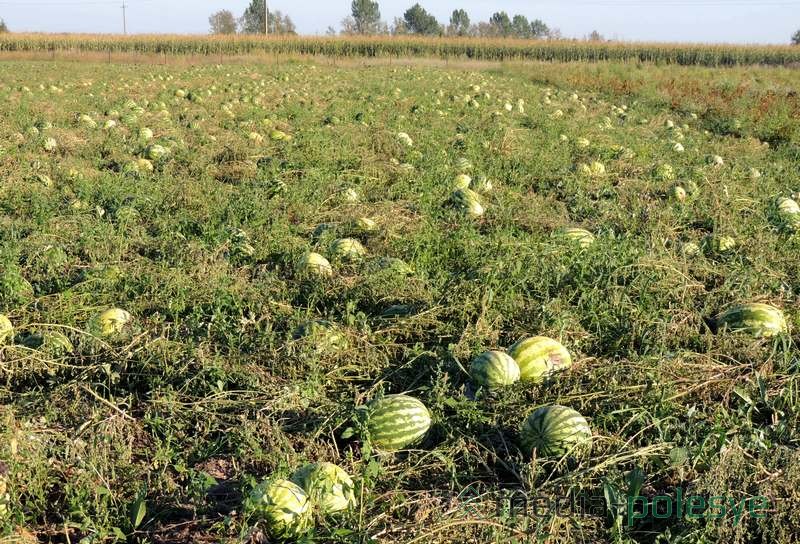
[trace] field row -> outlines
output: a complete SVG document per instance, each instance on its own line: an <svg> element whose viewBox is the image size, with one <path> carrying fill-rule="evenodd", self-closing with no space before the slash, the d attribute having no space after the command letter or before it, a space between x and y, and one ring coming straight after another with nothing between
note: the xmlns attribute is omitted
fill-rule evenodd
<svg viewBox="0 0 800 544"><path fill-rule="evenodd" d="M611 61L713 66L764 65L785 66L800 62L800 48L787 46L698 45L639 43L605 43L569 41L536 41L504 39L395 37L299 37L219 36L138 36L3 34L0 38L0 52L36 52L51 51L194 55L243 55L256 53L342 57L426 57L491 61L517 60L559 62L588 62Z"/></svg>

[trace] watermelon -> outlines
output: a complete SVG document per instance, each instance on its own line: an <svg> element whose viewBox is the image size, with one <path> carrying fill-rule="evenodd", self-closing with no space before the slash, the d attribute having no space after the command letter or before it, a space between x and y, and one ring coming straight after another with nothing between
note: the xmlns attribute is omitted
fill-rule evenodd
<svg viewBox="0 0 800 544"><path fill-rule="evenodd" d="M421 440L427 433L432 423L430 413L424 404L416 398L407 395L400 394L396 395L389 395L371 402L368 406L368 413L367 428L371 442L376 446L387 451L394 451L403 449Z"/></svg>
<svg viewBox="0 0 800 544"><path fill-rule="evenodd" d="M509 351L509 355L515 360L519 367L521 380L526 381L541 382L547 377L559 371L569 368L573 362L569 352L561 343L548 337L536 336L521 340L513 345Z"/></svg>
<svg viewBox="0 0 800 544"><path fill-rule="evenodd" d="M348 188L343 190L341 194L341 198L343 202L350 203L356 203L360 200L360 196L356 190L352 188Z"/></svg>
<svg viewBox="0 0 800 544"><path fill-rule="evenodd" d="M471 376L475 384L491 388L501 387L511 385L520 379L520 368L515 360L506 353L498 351L488 351L474 359L471 364Z"/></svg>
<svg viewBox="0 0 800 544"><path fill-rule="evenodd" d="M480 195L468 188L461 189L458 189L452 194L451 199L452 203L460 210L470 216L477 217L483 215L484 211L483 204L482 206Z"/></svg>
<svg viewBox="0 0 800 544"><path fill-rule="evenodd" d="M98 337L103 338L109 338L122 333L124 329L132 320L131 314L124 310L117 308L113 308L104 311L98 314L91 319L88 326L89 332Z"/></svg>
<svg viewBox="0 0 800 544"><path fill-rule="evenodd" d="M800 214L800 206L794 199L783 197L781 197L776 200L776 207L780 216L783 217L792 216Z"/></svg>
<svg viewBox="0 0 800 544"><path fill-rule="evenodd" d="M297 341L303 340L313 344L318 352L322 352L330 350L335 351L348 348L348 341L344 334L335 326L331 322L324 320L312 320L304 323L297 327L293 332L293 339Z"/></svg>
<svg viewBox="0 0 800 544"><path fill-rule="evenodd" d="M279 479L277 480L264 482L256 487L250 494L250 502L255 513L267 522L268 530L271 536L277 539L292 539L306 532L313 525L311 502L305 491L299 486L291 481Z"/></svg>
<svg viewBox="0 0 800 544"><path fill-rule="evenodd" d="M706 252L710 254L726 254L732 252L737 245L735 239L729 236L711 235L707 235L703 242Z"/></svg>
<svg viewBox="0 0 800 544"><path fill-rule="evenodd" d="M376 264L379 270L388 271L401 275L411 275L415 272L414 268L401 259L392 257L381 257Z"/></svg>
<svg viewBox="0 0 800 544"><path fill-rule="evenodd" d="M539 408L530 414L523 423L520 434L523 448L526 453L531 453L535 451L537 455L547 457L562 457L567 454L575 454L587 452L591 448L592 432L585 418L575 410L564 406L556 405L552 405Z"/></svg>
<svg viewBox="0 0 800 544"><path fill-rule="evenodd" d="M334 464L326 462L307 464L294 473L291 480L301 486L313 503L319 506L323 514L328 514L348 510L356 504L353 481L346 471Z"/></svg>
<svg viewBox="0 0 800 544"><path fill-rule="evenodd" d="M380 317L385 319L400 318L407 317L411 315L416 311L416 307L414 305L404 304L396 304L388 307L381 312Z"/></svg>
<svg viewBox="0 0 800 544"><path fill-rule="evenodd" d="M800 230L800 205L794 200L791 198L781 197L777 199L775 204L778 216L788 229L793 230Z"/></svg>
<svg viewBox="0 0 800 544"><path fill-rule="evenodd" d="M671 188L670 197L673 199L681 202L686 200L687 196L687 192L685 188L679 185L676 185Z"/></svg>
<svg viewBox="0 0 800 544"><path fill-rule="evenodd" d="M592 233L585 229L574 227L568 227L560 230L556 234L566 238L577 243L580 247L585 248L590 246L594 243L595 239L594 235Z"/></svg>
<svg viewBox="0 0 800 544"><path fill-rule="evenodd" d="M757 337L770 337L787 332L788 328L782 310L770 305L761 303L748 303L734 306L720 314L717 320L717 326L719 330L743 331Z"/></svg>
<svg viewBox="0 0 800 544"><path fill-rule="evenodd" d="M351 228L355 231L360 233L365 234L371 233L377 230L377 223L373 219L366 217L360 217L351 224Z"/></svg>
<svg viewBox="0 0 800 544"><path fill-rule="evenodd" d="M332 242L330 249L331 252L336 258L347 261L354 261L358 260L366 254L366 251L362 244L357 240L350 238L341 238Z"/></svg>
<svg viewBox="0 0 800 544"><path fill-rule="evenodd" d="M693 257L701 254L701 249L696 243L692 242L685 242L681 247L681 253L688 257Z"/></svg>
<svg viewBox="0 0 800 544"><path fill-rule="evenodd" d="M476 179L473 179L470 184L471 189L477 192L489 192L493 190L494 186L493 182L483 174Z"/></svg>
<svg viewBox="0 0 800 544"><path fill-rule="evenodd" d="M23 339L22 343L26 348L35 349L52 357L57 358L68 356L74 353L74 346L67 336L58 331L52 330L42 330L38 331L34 331Z"/></svg>
<svg viewBox="0 0 800 544"><path fill-rule="evenodd" d="M472 178L466 174L460 174L456 176L453 186L455 190L466 189L470 188L472 182Z"/></svg>
<svg viewBox="0 0 800 544"><path fill-rule="evenodd" d="M468 159L463 157L459 157L455 163L455 167L457 171L462 172L470 171L473 167L472 163Z"/></svg>
<svg viewBox="0 0 800 544"><path fill-rule="evenodd" d="M328 260L323 256L314 252L308 252L299 260L297 267L298 274L312 274L322 276L333 276L333 270Z"/></svg>
<svg viewBox="0 0 800 544"><path fill-rule="evenodd" d="M9 339L13 336L14 330L13 326L10 320L6 315L0 314L0 345L2 345Z"/></svg>
<svg viewBox="0 0 800 544"><path fill-rule="evenodd" d="M164 157L168 154L168 150L161 145L157 144L152 144L146 148L144 153L146 159L153 161L157 161Z"/></svg>

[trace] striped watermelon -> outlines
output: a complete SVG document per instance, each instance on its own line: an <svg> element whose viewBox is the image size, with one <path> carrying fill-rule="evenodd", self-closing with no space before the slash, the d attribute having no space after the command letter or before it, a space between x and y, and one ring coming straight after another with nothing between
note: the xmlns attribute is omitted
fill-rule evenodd
<svg viewBox="0 0 800 544"><path fill-rule="evenodd" d="M472 182L472 178L466 174L460 174L456 176L453 186L455 190L462 189L466 189L470 188Z"/></svg>
<svg viewBox="0 0 800 544"><path fill-rule="evenodd" d="M379 448L389 451L400 450L421 440L428 431L432 423L430 413L422 402L411 396L399 394L400 395L389 395L371 402L369 406L367 429L372 443Z"/></svg>
<svg viewBox="0 0 800 544"><path fill-rule="evenodd" d="M734 306L721 314L717 319L717 325L719 330L743 331L757 337L771 337L788 331L787 323L781 310L771 305L760 303L749 303Z"/></svg>
<svg viewBox="0 0 800 544"><path fill-rule="evenodd" d="M800 230L800 206L794 199L783 197L777 199L776 204L777 214L788 229L793 230Z"/></svg>
<svg viewBox="0 0 800 544"><path fill-rule="evenodd" d="M480 196L475 192L467 188L457 190L452 194L451 199L452 203L459 209L466 214L474 217L478 217L484 214L484 208L481 202Z"/></svg>
<svg viewBox="0 0 800 544"><path fill-rule="evenodd" d="M520 379L520 368L515 360L506 353L498 351L488 351L474 359L471 364L471 376L475 384L491 388L501 387L511 385Z"/></svg>
<svg viewBox="0 0 800 544"><path fill-rule="evenodd" d="M349 509L356 504L353 481L346 471L334 464L326 462L309 464L296 471L291 480L301 486L314 504L319 506L323 514L329 514Z"/></svg>
<svg viewBox="0 0 800 544"><path fill-rule="evenodd" d="M9 339L13 336L14 329L12 324L8 317L0 313L0 345L2 345Z"/></svg>
<svg viewBox="0 0 800 544"><path fill-rule="evenodd" d="M381 257L376 264L377 268L384 271L390 271L400 275L411 275L415 273L415 269L401 259L392 257Z"/></svg>
<svg viewBox="0 0 800 544"><path fill-rule="evenodd" d="M576 454L586 452L591 448L592 432L585 418L576 411L568 407L557 405L551 405L539 408L530 414L523 423L520 434L523 448L525 452L547 457L562 457L567 454Z"/></svg>
<svg viewBox="0 0 800 544"><path fill-rule="evenodd" d="M357 240L350 238L343 238L335 240L331 245L330 248L331 253L338 259L349 261L356 261L365 255L366 251L362 244Z"/></svg>
<svg viewBox="0 0 800 544"><path fill-rule="evenodd" d="M311 501L305 491L299 485L287 480L275 480L262 483L253 490L250 496L250 500L256 514L267 521L269 534L275 538L284 539L296 537L304 533L311 527L313 522L312 517Z"/></svg>
<svg viewBox="0 0 800 544"><path fill-rule="evenodd" d="M88 330L95 336L102 338L107 338L115 336L123 332L124 328L131 322L132 318L131 314L124 310L117 308L112 308L99 313L91 319L88 326Z"/></svg>
<svg viewBox="0 0 800 544"><path fill-rule="evenodd" d="M548 337L536 336L521 340L512 346L509 351L509 355L516 361L520 369L520 380L529 381L539 382L556 372L569 368L572 364L570 353L561 343Z"/></svg>
<svg viewBox="0 0 800 544"><path fill-rule="evenodd" d="M574 227L568 227L560 230L557 234L577 243L580 247L585 248L590 246L594 243L595 239L594 235L586 229Z"/></svg>
<svg viewBox="0 0 800 544"><path fill-rule="evenodd" d="M366 217L360 217L354 221L351 225L351 227L354 231L365 234L375 232L377 229L377 223L373 219Z"/></svg>
<svg viewBox="0 0 800 544"><path fill-rule="evenodd" d="M794 199L783 197L781 197L776 200L776 207L780 216L784 217L800 214L800 206Z"/></svg>
<svg viewBox="0 0 800 544"><path fill-rule="evenodd" d="M318 253L312 252L308 252L299 260L297 267L298 273L303 274L326 276L333 276L333 270L328 260L323 256Z"/></svg>
<svg viewBox="0 0 800 544"><path fill-rule="evenodd" d="M471 189L477 192L490 192L494 187L493 183L486 175L480 175L477 179L473 179L470 184Z"/></svg>
<svg viewBox="0 0 800 544"><path fill-rule="evenodd" d="M729 236L709 235L705 237L703 242L706 252L712 254L726 254L733 251L737 245L735 239Z"/></svg>
<svg viewBox="0 0 800 544"><path fill-rule="evenodd" d="M317 352L334 351L347 349L348 343L346 336L333 324L326 320L312 320L304 323L297 327L293 332L293 339L296 341L302 341L307 342L313 345Z"/></svg>
<svg viewBox="0 0 800 544"><path fill-rule="evenodd" d="M470 171L473 167L472 163L468 159L464 157L459 157L455 163L455 167L457 171L462 172Z"/></svg>
<svg viewBox="0 0 800 544"><path fill-rule="evenodd" d="M41 330L32 332L22 340L22 344L26 347L37 350L52 357L58 358L68 356L73 354L75 349L68 337L59 331L55 330Z"/></svg>

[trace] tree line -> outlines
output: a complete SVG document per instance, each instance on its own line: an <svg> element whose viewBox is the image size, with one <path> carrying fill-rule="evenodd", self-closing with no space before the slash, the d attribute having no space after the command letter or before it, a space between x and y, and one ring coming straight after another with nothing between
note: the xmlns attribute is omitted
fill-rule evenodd
<svg viewBox="0 0 800 544"><path fill-rule="evenodd" d="M265 17L266 9L265 0L251 0L250 4L238 19L230 10L224 9L213 14L208 18L212 34L233 34L237 33L248 34L263 34L265 30ZM270 34L284 35L289 34L296 34L295 25L289 16L284 14L279 10L269 10L268 15L268 29Z"/></svg>
<svg viewBox="0 0 800 544"><path fill-rule="evenodd" d="M561 36L557 30L552 30L540 19L530 20L524 15L518 14L511 17L504 11L494 12L489 21L473 23L468 13L463 9L454 10L447 25L442 24L418 3L407 9L402 18L395 18L391 26L382 20L378 2L371 0L353 0L351 4L351 15L343 20L341 33L346 35L359 34L387 34L402 35L407 34L496 37L508 37L538 39ZM329 33L335 32L332 28Z"/></svg>

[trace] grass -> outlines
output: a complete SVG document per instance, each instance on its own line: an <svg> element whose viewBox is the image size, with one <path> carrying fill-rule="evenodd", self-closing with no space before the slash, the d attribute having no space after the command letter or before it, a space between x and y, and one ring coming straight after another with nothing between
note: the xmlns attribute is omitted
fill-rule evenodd
<svg viewBox="0 0 800 544"><path fill-rule="evenodd" d="M184 67L7 62L0 80L0 310L15 324L14 338L0 349L0 456L7 473L8 511L0 526L10 541L93 542L265 542L265 525L243 508L243 497L266 476L286 477L305 462L333 461L355 477L360 507L340 518L318 519L310 540L320 542L792 542L800 530L797 502L800 383L793 335L767 340L713 331L713 317L733 303L759 301L782 307L795 330L799 239L782 229L773 212L773 199L799 191L798 71L772 68L714 69L623 65L507 65L484 70L381 66L340 68L295 62L276 67L237 65ZM630 519L604 500L593 515L513 516L497 504L499 494L516 488L553 500L626 495L640 473L642 496L673 495L679 487L701 495L770 496L771 508L764 519ZM549 383L475 394L465 370L473 357L535 333L560 339L573 355L574 367ZM377 452L359 438L342 439L355 408L381 393L409 392L426 403L436 423L422 444L396 456ZM595 435L591 456L568 463L527 456L519 447L518 426L534 408L555 403L571 406L586 416ZM467 219L447 205L460 156L495 182L481 219ZM342 235L358 237L368 250L363 263L334 263L334 277L316 281L297 274L294 264L310 249L330 257L329 243ZM100 345L86 330L91 316L108 307L122 307L135 317L131 330ZM347 348L333 351L292 335L308 319L327 319L347 337ZM169 154L149 172L131 173L129 162L146 154L139 128L150 127ZM681 245L710 235L731 235L739 244L730 254L683 255ZM597 242L584 250L551 234L566 226L586 227ZM58 330L75 346L70 353L31 340ZM375 265L384 256L401 258L416 269L407 277ZM683 203L669 198L671 186L693 181L699 189ZM576 165L603 162L606 175L587 178ZM379 228L368 235L351 226L360 217L373 217ZM390 319L380 314L396 304L412 306L411 315ZM675 182L656 173L665 162L675 169ZM271 140L274 128L291 135L291 141ZM357 203L341 198L349 187L361 196ZM99 123L95 129L78 122L81 113ZM409 133L413 147L398 142L397 132ZM58 143L52 152L42 147L50 136Z"/></svg>

